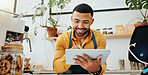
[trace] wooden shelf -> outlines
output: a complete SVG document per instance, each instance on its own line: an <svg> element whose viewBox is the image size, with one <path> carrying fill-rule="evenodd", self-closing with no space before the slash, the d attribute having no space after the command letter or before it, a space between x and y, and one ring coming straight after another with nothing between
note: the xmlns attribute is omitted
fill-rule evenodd
<svg viewBox="0 0 148 75"><path fill-rule="evenodd" d="M56 41L58 37L50 37L46 38L47 40L52 41Z"/></svg>
<svg viewBox="0 0 148 75"><path fill-rule="evenodd" d="M103 36L107 37L105 38L107 39L120 38L129 38L133 35L129 34L108 34Z"/></svg>
<svg viewBox="0 0 148 75"><path fill-rule="evenodd" d="M141 70L116 70L112 71L106 71L105 74L136 74L136 75L141 73L143 71Z"/></svg>
<svg viewBox="0 0 148 75"><path fill-rule="evenodd" d="M107 37L105 38L108 39L121 38L131 38L132 34L108 34L103 36ZM50 37L46 38L47 40L52 41L56 41L58 37Z"/></svg>

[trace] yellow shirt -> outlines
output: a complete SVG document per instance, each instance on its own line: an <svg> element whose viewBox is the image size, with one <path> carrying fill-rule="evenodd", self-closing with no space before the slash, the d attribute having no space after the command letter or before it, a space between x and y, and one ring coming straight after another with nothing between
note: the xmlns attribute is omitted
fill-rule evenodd
<svg viewBox="0 0 148 75"><path fill-rule="evenodd" d="M71 31L67 31L69 32L66 32L59 36L56 42L56 50L53 62L53 66L55 73L59 74L60 73L66 72L70 67L72 65L67 65L66 62L65 53L65 49L69 49L69 43L70 35ZM96 41L97 45L97 49L105 49L106 47L106 37L105 39L104 35L97 31L93 30L92 30L94 34ZM94 45L93 43L91 30L89 34L87 37L81 45L84 49L94 49ZM80 45L80 43L74 36L74 31L72 34L72 38L74 41L72 41L72 46L74 46L76 43L76 45ZM103 75L103 74L106 70L106 63L103 65L101 65L102 69L101 73L98 75ZM75 41L75 44L74 43Z"/></svg>

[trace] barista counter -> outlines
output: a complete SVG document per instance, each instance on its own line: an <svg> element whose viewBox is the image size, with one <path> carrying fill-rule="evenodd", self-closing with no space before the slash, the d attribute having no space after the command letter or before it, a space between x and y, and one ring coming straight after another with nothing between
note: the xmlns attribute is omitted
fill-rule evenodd
<svg viewBox="0 0 148 75"><path fill-rule="evenodd" d="M116 70L112 71L107 71L103 74L106 75L141 75L139 74L143 71L141 70ZM47 74L48 75L48 74L52 75L56 75L54 71L53 70L49 70L49 71L35 72L32 73L36 75L37 74ZM86 75L91 75L89 74L83 74ZM83 75L82 73L81 75ZM77 75L78 75L78 74L77 73Z"/></svg>
<svg viewBox="0 0 148 75"><path fill-rule="evenodd" d="M105 75L141 75L139 74L102 74ZM22 74L25 75L58 75L56 74ZM89 74L69 74L72 75L91 75ZM67 74L66 73L66 75L67 75Z"/></svg>

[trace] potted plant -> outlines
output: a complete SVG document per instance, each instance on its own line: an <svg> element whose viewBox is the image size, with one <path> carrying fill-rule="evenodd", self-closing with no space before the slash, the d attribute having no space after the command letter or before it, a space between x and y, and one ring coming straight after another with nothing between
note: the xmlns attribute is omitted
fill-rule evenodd
<svg viewBox="0 0 148 75"><path fill-rule="evenodd" d="M61 13L57 13L56 11L56 14L57 18L53 18L52 12L52 8L55 7L61 10L62 11L66 5L67 4L72 0L49 0L47 7L44 5L43 1L34 7L35 11L35 13L32 18L32 23L35 23L36 17L36 16L40 16L40 23L36 23L38 24L42 27L46 27L48 32L49 37L56 37L57 32L57 28L55 27L60 26L58 24ZM44 19L44 16L47 10L48 8L49 10L49 15L48 19ZM35 35L37 35L37 31L36 30L37 26L36 25L34 32ZM50 26L47 25L50 24Z"/></svg>
<svg viewBox="0 0 148 75"><path fill-rule="evenodd" d="M132 10L139 10L143 18L143 20L142 18L143 22L139 22L135 24L135 27L143 25L147 25L148 19L147 8L148 10L148 0L126 0L125 2L128 7L129 5L129 9ZM144 13L140 10L143 9L145 9L145 12Z"/></svg>

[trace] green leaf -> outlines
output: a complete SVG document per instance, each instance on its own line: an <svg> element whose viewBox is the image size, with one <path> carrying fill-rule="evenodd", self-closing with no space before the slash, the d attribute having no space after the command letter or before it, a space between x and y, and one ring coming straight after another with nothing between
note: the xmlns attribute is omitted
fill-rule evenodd
<svg viewBox="0 0 148 75"><path fill-rule="evenodd" d="M55 0L49 0L50 2L48 4L49 8L50 8L54 7L57 3L57 1Z"/></svg>
<svg viewBox="0 0 148 75"><path fill-rule="evenodd" d="M73 28L74 27L70 26L66 29L68 30L73 29Z"/></svg>
<svg viewBox="0 0 148 75"><path fill-rule="evenodd" d="M135 9L133 10L141 9L142 8L145 1L146 0L125 0L125 5L126 3L127 7L128 5L130 10Z"/></svg>
<svg viewBox="0 0 148 75"><path fill-rule="evenodd" d="M35 21L36 15L34 14L32 17L32 25Z"/></svg>
<svg viewBox="0 0 148 75"><path fill-rule="evenodd" d="M135 9L135 10L139 8L137 7L138 5L136 0L132 0L133 4L133 9Z"/></svg>
<svg viewBox="0 0 148 75"><path fill-rule="evenodd" d="M148 0L146 0L147 5L148 4Z"/></svg>
<svg viewBox="0 0 148 75"><path fill-rule="evenodd" d="M44 28L47 26L41 25L40 26Z"/></svg>
<svg viewBox="0 0 148 75"><path fill-rule="evenodd" d="M33 9L34 9L38 6L34 6Z"/></svg>
<svg viewBox="0 0 148 75"><path fill-rule="evenodd" d="M36 10L40 10L41 8L42 7L38 7L37 9L36 7Z"/></svg>
<svg viewBox="0 0 148 75"><path fill-rule="evenodd" d="M47 8L47 7L45 7L44 9L46 12Z"/></svg>
<svg viewBox="0 0 148 75"><path fill-rule="evenodd" d="M131 3L129 7L130 10L132 10L132 8L133 4Z"/></svg>
<svg viewBox="0 0 148 75"><path fill-rule="evenodd" d="M58 4L56 5L58 6L63 3L63 0L59 0Z"/></svg>
<svg viewBox="0 0 148 75"><path fill-rule="evenodd" d="M143 5L145 6L142 8L147 9L148 9L148 4L145 4L147 5Z"/></svg>
<svg viewBox="0 0 148 75"><path fill-rule="evenodd" d="M61 9L63 9L63 5L61 5Z"/></svg>
<svg viewBox="0 0 148 75"><path fill-rule="evenodd" d="M40 2L39 4L33 7L33 9L34 9L40 5L42 4Z"/></svg>
<svg viewBox="0 0 148 75"><path fill-rule="evenodd" d="M127 6L131 3L131 0L126 0L125 3Z"/></svg>
<svg viewBox="0 0 148 75"><path fill-rule="evenodd" d="M34 29L34 34L37 35L37 33L38 33L36 29L38 28L36 26Z"/></svg>

